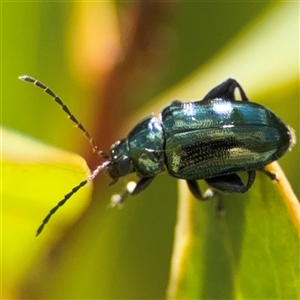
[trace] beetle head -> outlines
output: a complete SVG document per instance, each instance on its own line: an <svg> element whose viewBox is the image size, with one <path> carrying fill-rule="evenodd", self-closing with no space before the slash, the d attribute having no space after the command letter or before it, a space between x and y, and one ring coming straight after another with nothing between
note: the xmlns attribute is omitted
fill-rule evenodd
<svg viewBox="0 0 300 300"><path fill-rule="evenodd" d="M119 178L124 176L130 173L134 172L134 170L131 159L129 153L129 151L127 139L123 139L123 140L115 142L111 147L110 149L110 153L111 159L107 169L109 175L113 180L111 184L114 184Z"/></svg>

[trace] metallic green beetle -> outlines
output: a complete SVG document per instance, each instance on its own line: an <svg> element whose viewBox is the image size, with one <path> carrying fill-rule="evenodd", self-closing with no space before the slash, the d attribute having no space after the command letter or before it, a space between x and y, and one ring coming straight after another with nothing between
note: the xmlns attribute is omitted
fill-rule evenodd
<svg viewBox="0 0 300 300"><path fill-rule="evenodd" d="M40 82L28 76L21 76L20 79L32 83L41 88L52 97L60 105L70 118L84 133L89 139L93 148L104 160L86 180L82 182L68 194L50 211L37 231L37 236L55 212L61 206L76 192L88 182L93 180L101 170L107 171L112 180L111 184L117 182L119 178L135 172L140 179L137 184L127 185L127 190L121 195L112 196L112 205L120 205L128 195L136 195L145 189L158 174L166 171L173 177L186 180L190 190L197 199L205 200L211 197L218 191L222 192L245 193L252 185L255 179L256 170L265 172L271 179L276 179L275 175L265 170L265 166L278 159L295 144L295 132L266 107L249 101L244 91L238 82L233 79L228 79L213 89L200 101L184 103L176 100L163 109L159 118L151 115L139 122L130 132L127 137L113 144L109 155L99 149L94 140L83 126L71 113L64 103L50 89ZM197 183L202 178L212 188L202 194ZM237 173L245 170L248 174L248 183L244 184ZM241 101L236 101L234 93L236 88L240 91Z"/></svg>

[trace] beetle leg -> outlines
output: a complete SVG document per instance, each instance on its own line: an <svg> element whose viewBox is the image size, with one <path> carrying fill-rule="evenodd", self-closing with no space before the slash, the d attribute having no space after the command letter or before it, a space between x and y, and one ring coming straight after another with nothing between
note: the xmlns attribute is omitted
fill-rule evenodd
<svg viewBox="0 0 300 300"><path fill-rule="evenodd" d="M223 214L224 216L225 210L223 201L222 196L221 194L216 192L217 199L216 204L216 213L217 217L221 217Z"/></svg>
<svg viewBox="0 0 300 300"><path fill-rule="evenodd" d="M263 168L257 170L260 171L267 175L272 181L278 181L278 180L275 173L273 173Z"/></svg>
<svg viewBox="0 0 300 300"><path fill-rule="evenodd" d="M205 180L210 186L220 191L229 193L231 192L240 193L244 193L249 190L253 183L255 178L255 172L255 170L248 171L248 180L247 185L244 185L240 178L237 174L232 174L206 179Z"/></svg>
<svg viewBox="0 0 300 300"><path fill-rule="evenodd" d="M136 195L145 189L152 181L155 177L148 177L146 178L141 178L134 189L130 194L132 195Z"/></svg>
<svg viewBox="0 0 300 300"><path fill-rule="evenodd" d="M200 189L200 188L196 180L186 180L187 184L189 189L196 199L204 201L209 199L213 197L215 195L215 191L214 191L211 189L207 189L204 194L203 196Z"/></svg>
<svg viewBox="0 0 300 300"><path fill-rule="evenodd" d="M204 201L209 199L213 197L217 197L216 208L217 217L218 217L222 216L225 210L224 209L222 195L216 190L211 189L207 189L204 194L203 196L200 189L200 188L196 180L187 180L187 183L190 190L194 197L199 200Z"/></svg>
<svg viewBox="0 0 300 300"><path fill-rule="evenodd" d="M145 189L152 181L155 177L148 177L146 178L141 178L138 183L137 183L133 181L128 182L128 183L125 190L122 194L116 194L111 197L111 206L113 207L117 207L122 205L126 198L130 195L136 195Z"/></svg>
<svg viewBox="0 0 300 300"><path fill-rule="evenodd" d="M203 100L207 100L211 99L220 98L226 99L232 101L236 101L234 93L235 88L238 88L239 91L242 99L242 101L249 101L243 89L237 81L231 78L230 78L225 81L211 90L203 99Z"/></svg>

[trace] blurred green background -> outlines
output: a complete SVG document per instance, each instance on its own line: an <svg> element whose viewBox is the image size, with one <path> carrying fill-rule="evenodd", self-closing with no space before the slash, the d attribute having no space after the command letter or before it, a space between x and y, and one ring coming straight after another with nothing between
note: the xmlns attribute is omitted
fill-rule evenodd
<svg viewBox="0 0 300 300"><path fill-rule="evenodd" d="M26 74L37 78L52 88L63 100L94 137L101 149L108 151L110 145L121 137L142 117L140 111L148 111L144 117L175 99L171 98L163 102L165 91L180 90L181 82L188 82L191 75L213 65L215 57L230 47L234 48L247 31L267 17L269 11L281 4L270 2L2 2L2 124L46 143L81 154L93 169L97 164L97 159L82 134L70 123L57 105L39 90L18 80L18 76ZM109 178L100 175L95 182L95 192L90 205L75 224L64 231L54 243L44 243L37 256L21 278L6 291L8 297L35 298L159 299L164 298L168 279L176 215L177 181L165 174L155 180L153 184L141 195L129 199L122 210L110 210L108 205L111 193L122 191L125 181L108 188ZM252 52L253 62L240 63L238 75L228 66L225 77L215 70L215 78L209 86L199 80L199 92L193 94L192 99L181 99L186 101L201 98L213 87L228 77L236 78L245 89L250 99L267 106L299 132L299 77L286 77L285 69L274 71L271 79L260 74L264 72L264 58L270 53L259 53L259 49L264 49L268 39L264 36L260 39L253 39L257 52ZM299 197L299 145L279 161ZM299 39L298 16L291 20L297 29L292 37L294 48L290 49L293 56L295 68L299 68ZM276 60L282 60L282 55L273 45ZM242 53L234 52L230 54L240 62ZM55 189L56 183L54 178L49 184L49 189ZM299 3L289 3L295 6L295 14L299 13ZM3 248L10 247L9 241L5 241ZM28 239L33 239L35 226ZM72 203L68 203L63 209L68 210ZM53 206L60 199L53 199ZM254 83L255 79L259 84L259 89ZM23 226L21 221L14 226ZM253 46L250 39L248 49Z"/></svg>

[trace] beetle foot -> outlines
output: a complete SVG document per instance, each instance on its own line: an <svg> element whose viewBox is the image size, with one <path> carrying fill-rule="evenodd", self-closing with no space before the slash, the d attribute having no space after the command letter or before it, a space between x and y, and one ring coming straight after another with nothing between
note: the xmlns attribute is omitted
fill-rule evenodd
<svg viewBox="0 0 300 300"><path fill-rule="evenodd" d="M123 195L119 194L115 194L111 196L110 207L114 208L118 207L116 208L121 208L123 204L124 200L124 199Z"/></svg>
<svg viewBox="0 0 300 300"><path fill-rule="evenodd" d="M215 193L212 189L208 188L205 192L203 196L203 199L206 200L211 198L215 196Z"/></svg>
<svg viewBox="0 0 300 300"><path fill-rule="evenodd" d="M128 196L132 194L135 189L137 185L137 183L133 181L131 181L126 184L126 188L124 192L121 194L116 194L112 195L110 203L110 206L114 208L116 207L121 208L125 200Z"/></svg>

